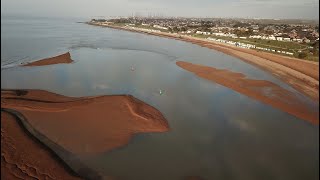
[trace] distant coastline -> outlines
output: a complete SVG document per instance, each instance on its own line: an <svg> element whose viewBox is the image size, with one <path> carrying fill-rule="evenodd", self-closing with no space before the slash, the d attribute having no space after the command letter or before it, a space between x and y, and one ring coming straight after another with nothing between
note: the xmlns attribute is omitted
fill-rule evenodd
<svg viewBox="0 0 320 180"><path fill-rule="evenodd" d="M122 30L141 33L179 40L199 45L206 48L213 49L238 58L246 62L268 71L278 78L290 85L297 90L307 96L316 101L319 101L319 63L279 55L248 49L241 48L217 42L213 42L205 39L170 33L162 32L148 31L136 28L131 28L122 26L118 26L109 24L101 24L94 22L87 22L86 24Z"/></svg>

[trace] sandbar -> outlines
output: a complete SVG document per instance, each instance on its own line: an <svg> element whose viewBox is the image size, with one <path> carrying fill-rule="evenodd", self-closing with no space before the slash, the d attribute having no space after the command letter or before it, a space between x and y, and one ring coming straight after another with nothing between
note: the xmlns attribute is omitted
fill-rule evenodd
<svg viewBox="0 0 320 180"><path fill-rule="evenodd" d="M169 124L161 113L153 107L141 101L130 95L95 96L89 97L68 97L42 90L2 90L1 95L1 104L2 108L12 109L19 112L25 116L28 121L34 128L53 141L70 152L77 155L82 156L94 155L98 153L104 153L113 149L125 146L136 133L148 133L165 132L169 130Z"/></svg>
<svg viewBox="0 0 320 180"><path fill-rule="evenodd" d="M278 85L268 81L262 80L258 80L248 79L245 75L227 70L222 69L218 69L211 67L194 64L187 62L179 61L175 63L180 67L186 70L191 72L200 77L219 84L224 86L249 97L257 100L264 103L281 110L306 121L319 126L319 109L311 109L291 92L283 88Z"/></svg>
<svg viewBox="0 0 320 180"><path fill-rule="evenodd" d="M39 60L29 63L28 63L22 66L43 66L57 64L68 64L73 62L73 59L72 61L71 56L69 52L62 54L57 56L43 59Z"/></svg>
<svg viewBox="0 0 320 180"><path fill-rule="evenodd" d="M210 41L206 39L187 36L183 35L161 32L149 32L137 29L134 29L126 27L122 27L114 25L100 25L88 22L87 24L106 27L111 28L122 30L147 34L162 37L169 38L192 43L206 48L213 49L238 58L239 59L256 66L271 73L276 77L280 79L288 84L300 92L311 98L315 101L319 101L319 62L313 62L299 59L291 57L283 56L266 52L258 51L253 49L249 49L241 48L222 43Z"/></svg>

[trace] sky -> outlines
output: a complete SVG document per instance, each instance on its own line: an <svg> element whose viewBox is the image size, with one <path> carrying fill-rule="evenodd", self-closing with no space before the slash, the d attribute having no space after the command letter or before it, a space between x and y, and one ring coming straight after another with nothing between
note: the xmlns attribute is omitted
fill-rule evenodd
<svg viewBox="0 0 320 180"><path fill-rule="evenodd" d="M1 14L17 14L46 17L73 17L92 18L100 16L106 17L111 16L128 16L134 14L146 15L150 14L160 14L164 16L197 17L213 17L218 18L222 17L253 18L289 19L319 19L319 0L1 0Z"/></svg>

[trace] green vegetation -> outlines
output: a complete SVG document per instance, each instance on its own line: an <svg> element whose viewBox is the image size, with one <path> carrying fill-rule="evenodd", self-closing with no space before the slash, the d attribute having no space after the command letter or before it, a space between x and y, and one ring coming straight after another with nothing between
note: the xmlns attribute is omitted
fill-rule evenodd
<svg viewBox="0 0 320 180"><path fill-rule="evenodd" d="M306 43L289 42L272 40L257 39L253 39L249 38L245 39L226 37L210 35L195 34L191 35L194 37L203 38L208 38L208 37L232 41L236 42L249 44L256 45L257 47L273 49L277 51L285 51L289 52L294 53L293 56L297 58L313 61L319 61L319 42L306 44ZM178 32L181 30L180 29L176 27L170 28L167 30L155 28L152 26L146 26L136 23L138 24L132 25L129 26L133 27L146 29L159 30L162 32L168 32L173 33ZM114 25L121 26L125 26L129 25L129 23L121 21L117 22L114 22ZM271 51L268 51L268 52L282 55L292 57L291 55L284 54Z"/></svg>
<svg viewBox="0 0 320 180"><path fill-rule="evenodd" d="M294 53L294 57L307 60L315 61L319 62L319 42L317 47L316 43L315 45L311 44L303 44L295 42L289 42L272 40L254 39L241 39L237 38L237 39L229 37L225 37L210 35L206 35L196 34L192 36L194 37L203 38L207 38L209 37L214 38L231 41L249 44L255 45L259 47L273 49L279 51L285 51ZM277 52L267 51L272 53L279 54ZM281 55L289 56L291 55L282 54L281 52ZM312 45L313 49L308 48Z"/></svg>
<svg viewBox="0 0 320 180"><path fill-rule="evenodd" d="M114 25L121 26L122 27L127 25L129 23L114 23Z"/></svg>
<svg viewBox="0 0 320 180"><path fill-rule="evenodd" d="M152 26L137 25L131 27L141 28L148 29L156 30L160 30L162 32L170 32L167 30L163 29L155 28Z"/></svg>

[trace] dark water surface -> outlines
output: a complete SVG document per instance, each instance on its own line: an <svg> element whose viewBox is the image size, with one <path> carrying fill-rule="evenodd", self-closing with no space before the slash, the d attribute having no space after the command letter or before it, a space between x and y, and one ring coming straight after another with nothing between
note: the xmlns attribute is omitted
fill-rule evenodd
<svg viewBox="0 0 320 180"><path fill-rule="evenodd" d="M104 28L77 23L75 19L55 19L45 18L33 19L13 17L1 17L1 66L1 88L18 88L41 89L69 96L82 96L120 94L130 94L155 107L163 113L169 123L171 131L166 133L149 133L136 135L127 146L89 158L80 157L85 164L103 174L118 177L122 179L180 179L186 176L200 176L206 179L280 179L319 179L319 128L288 114L240 94L222 86L199 78L175 65L176 60L181 60L239 72L251 78L271 81L293 92L315 109L320 106L266 72L233 57L189 43L147 35ZM69 51L75 63L36 67L18 67L17 64L23 63L60 54ZM160 89L164 91L163 95L158 94ZM130 70L131 66L135 67L134 71Z"/></svg>

